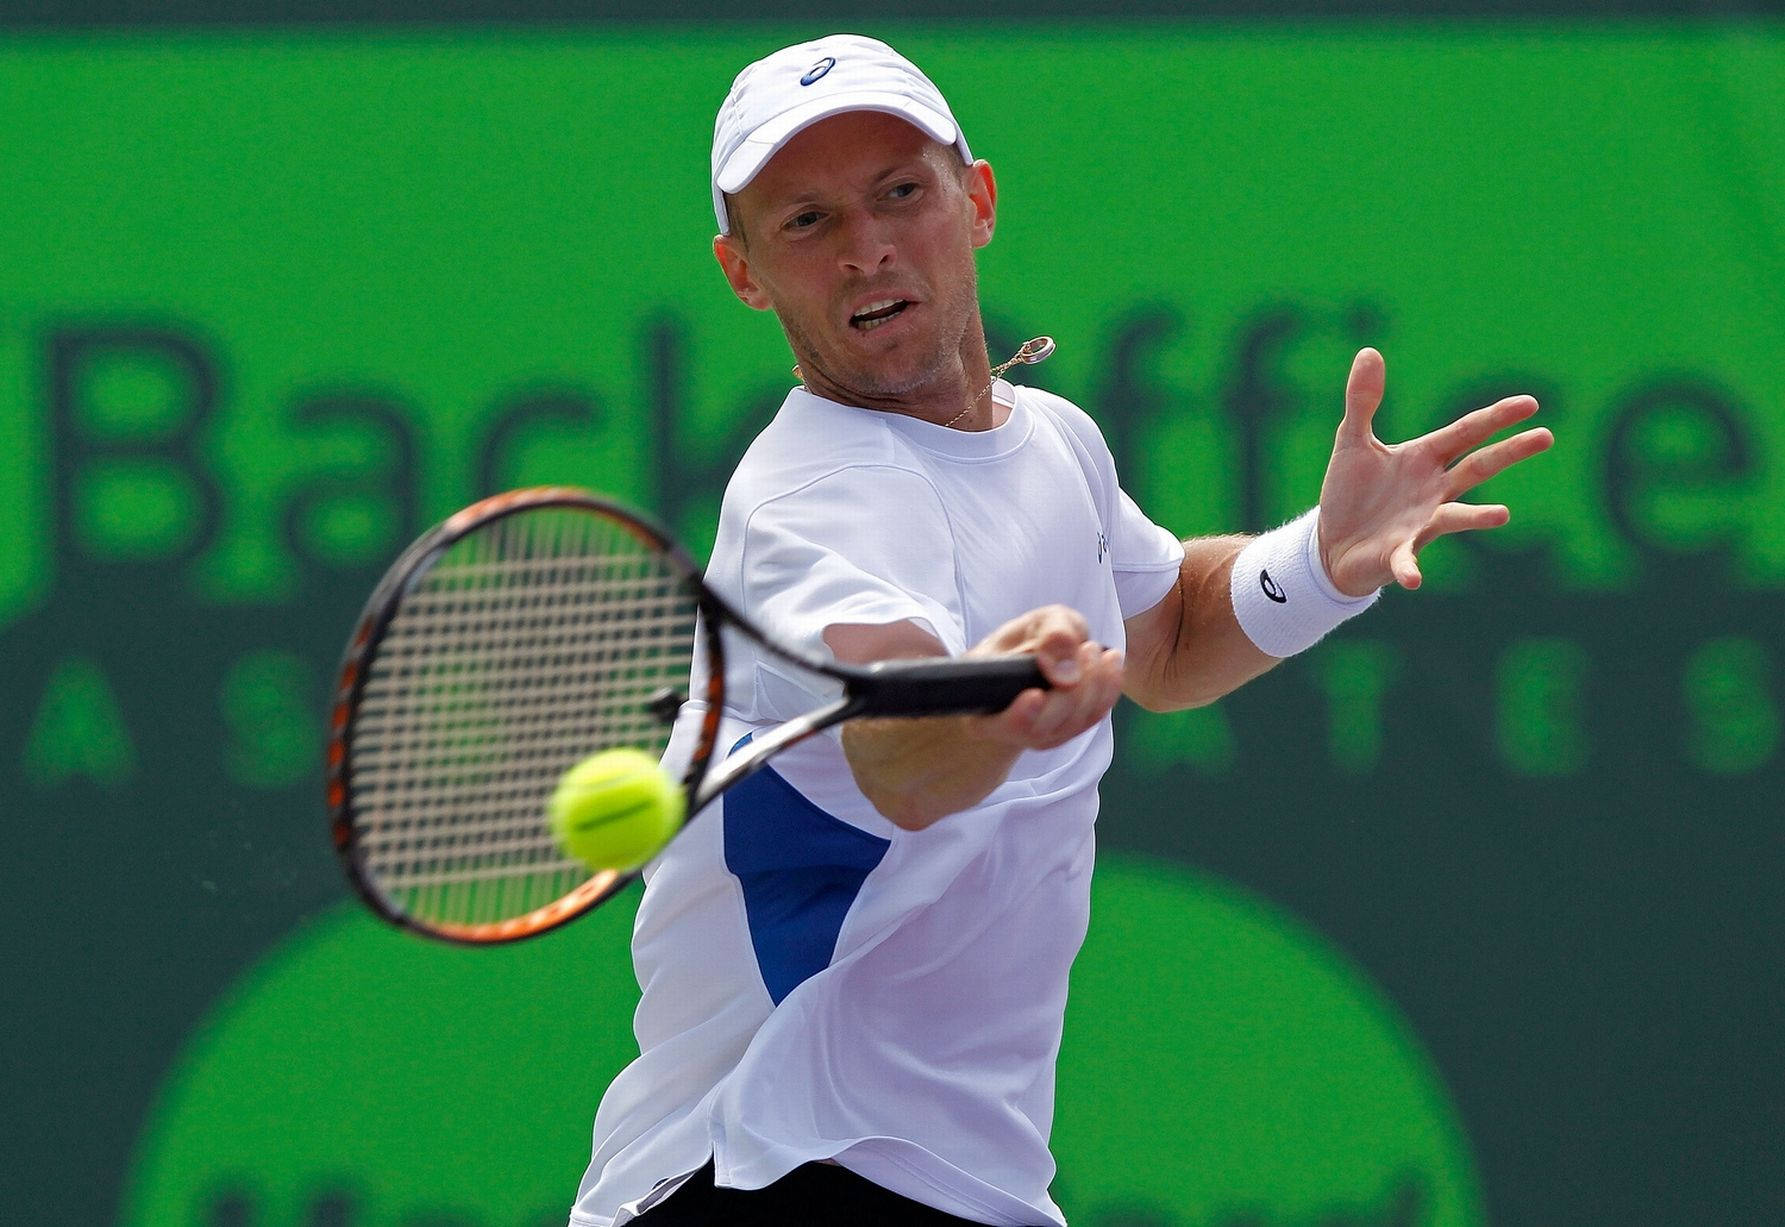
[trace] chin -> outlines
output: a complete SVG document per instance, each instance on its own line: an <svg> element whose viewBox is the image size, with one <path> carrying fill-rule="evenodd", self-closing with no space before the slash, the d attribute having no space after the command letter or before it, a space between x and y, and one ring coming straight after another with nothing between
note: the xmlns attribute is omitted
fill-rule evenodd
<svg viewBox="0 0 1785 1227"><path fill-rule="evenodd" d="M875 395L893 397L905 395L934 383L945 371L947 363L943 354L931 353L921 357L905 352L888 354L886 361L870 364L857 363L854 385Z"/></svg>

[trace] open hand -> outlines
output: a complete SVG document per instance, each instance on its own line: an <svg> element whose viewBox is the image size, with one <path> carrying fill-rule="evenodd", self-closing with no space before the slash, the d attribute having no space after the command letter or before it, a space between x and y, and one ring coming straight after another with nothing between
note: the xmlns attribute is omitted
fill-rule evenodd
<svg viewBox="0 0 1785 1227"><path fill-rule="evenodd" d="M1345 409L1320 495L1319 544L1321 560L1335 587L1349 596L1364 596L1391 581L1412 590L1423 582L1416 556L1429 542L1449 533L1502 526L1511 518L1505 505L1470 505L1456 500L1506 468L1550 448L1554 436L1545 428L1530 429L1486 446L1480 446L1502 430L1528 418L1539 409L1535 398L1524 395L1505 398L1418 438L1398 444L1385 444L1373 435L1372 420L1385 390L1385 363L1374 348L1365 348L1354 358L1345 393Z"/></svg>

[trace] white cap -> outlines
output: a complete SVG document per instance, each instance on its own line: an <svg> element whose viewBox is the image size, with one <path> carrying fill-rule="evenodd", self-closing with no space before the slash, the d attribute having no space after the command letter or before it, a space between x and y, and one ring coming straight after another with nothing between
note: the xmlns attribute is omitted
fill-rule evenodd
<svg viewBox="0 0 1785 1227"><path fill-rule="evenodd" d="M716 119L712 159L713 202L720 233L731 233L724 194L741 190L793 136L819 120L851 111L880 111L905 119L939 142L954 146L966 164L973 158L944 97L924 73L886 44L860 35L835 34L779 50L745 68L737 77Z"/></svg>

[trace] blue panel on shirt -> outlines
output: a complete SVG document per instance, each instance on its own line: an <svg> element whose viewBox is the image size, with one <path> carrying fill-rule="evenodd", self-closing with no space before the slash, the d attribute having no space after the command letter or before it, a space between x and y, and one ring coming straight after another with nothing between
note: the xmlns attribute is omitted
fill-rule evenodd
<svg viewBox="0 0 1785 1227"><path fill-rule="evenodd" d="M771 768L765 767L725 792L723 815L726 866L741 882L750 934L765 987L777 1006L793 989L830 963L842 924L868 873L879 863L891 842L844 822L814 805ZM733 747L733 753L751 740L748 734Z"/></svg>

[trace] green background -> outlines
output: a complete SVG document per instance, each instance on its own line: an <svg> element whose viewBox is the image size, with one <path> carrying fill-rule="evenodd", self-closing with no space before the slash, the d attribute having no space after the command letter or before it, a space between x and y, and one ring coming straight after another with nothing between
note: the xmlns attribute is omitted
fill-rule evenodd
<svg viewBox="0 0 1785 1227"><path fill-rule="evenodd" d="M1464 1207L1445 1217L1392 1182L1273 1204L1236 1169L1184 1146L1232 1096L1193 1062L1161 1079L1161 1138L1132 1152L1133 1212L1121 1209L1119 1165L1080 1137L1140 1109L1107 1093L1123 1052L1088 1020L1061 1076L1062 1203L1102 1222L1748 1223L1784 1219L1779 983L1785 487L1785 28L1772 24L1228 21L878 26L937 80L1002 186L999 236L982 258L982 292L997 347L1045 330L1061 347L1030 379L1078 400L1101 422L1140 505L1179 533L1268 527L1314 499L1349 354L1370 342L1390 361L1382 433L1402 438L1506 391L1537 393L1555 451L1488 488L1515 516L1497 535L1433 548L1422 593L1390 593L1372 615L1214 709L1161 719L1126 709L1100 830L1105 850L1190 874L1182 907L1147 910L1119 947L1152 955L1162 982L1125 997L1115 950L1080 968L1086 1020L1139 1011L1228 938L1196 909L1234 889L1291 927L1379 1018L1333 1067L1366 1070L1370 1035L1441 1102L1429 1111ZM0 46L0 549L0 789L12 848L3 895L13 942L5 1201L27 1222L108 1222L149 1177L215 1039L345 897L325 844L317 780L321 715L340 642L384 561L420 527L480 493L530 481L573 480L653 509L704 549L724 476L786 390L788 356L772 320L738 308L712 266L706 169L713 109L743 62L819 28L610 26L14 32ZM602 917L538 975L613 1008L588 1016L588 1043L607 1060L629 1006L622 923ZM464 1058L408 1034L369 1037L395 1086L464 1070L481 1097L500 1093L502 1070L562 1053L523 1028ZM269 1081L322 1058L312 1029L346 1008L324 990L280 996L231 1049ZM580 1122L525 1179L570 1200L602 1074L584 1067L559 1088ZM371 1211L354 1223L486 1222L453 1205ZM438 952L380 946L396 987ZM241 1188L298 1171L271 1141ZM225 1223L228 1198L144 1220ZM1227 1172L1234 1200L1170 1198ZM1389 1138L1410 1119L1386 1100L1365 1131ZM520 1100L490 1111L492 1133L531 1119ZM524 999L528 977L491 964L491 985ZM313 1205L242 1222L328 1222ZM1332 1086L1295 1074L1307 1103L1331 1102ZM343 1145L339 1179L375 1176Z"/></svg>

